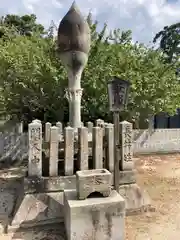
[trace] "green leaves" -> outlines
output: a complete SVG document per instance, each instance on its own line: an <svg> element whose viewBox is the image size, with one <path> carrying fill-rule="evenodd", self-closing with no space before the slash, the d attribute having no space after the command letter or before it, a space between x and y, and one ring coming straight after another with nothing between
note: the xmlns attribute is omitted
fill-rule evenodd
<svg viewBox="0 0 180 240"><path fill-rule="evenodd" d="M3 103L6 110L9 115L13 115L15 113L20 120L22 118L27 121L35 117L38 117L42 120L48 120L47 114L53 111L53 109L61 109L63 103L62 98L62 94L63 82L65 78L64 69L62 72L62 67L57 68L58 62L55 57L55 55L52 61L52 52L46 51L53 46L53 42L46 39L39 38L34 36L30 37L18 36L7 42L0 41L1 50L0 61L0 73L1 85L3 89ZM58 117L62 113L57 113ZM64 78L60 75L64 74Z"/></svg>
<svg viewBox="0 0 180 240"><path fill-rule="evenodd" d="M155 113L161 111L166 111L170 113L176 109L179 97L179 84L174 73L175 67L169 64L164 63L161 51L156 51L147 48L141 44L130 44L130 42L125 40L118 44L120 36L117 36L118 30L114 36L118 39L113 39L114 43L107 45L101 41L98 45L98 52L91 52L89 59L88 66L84 72L82 81L84 89L86 90L86 94L83 95L83 103L87 106L89 115L93 119L102 116L107 117L108 109L107 86L107 82L111 77L115 75L131 81L131 90L129 98L129 103L127 111L124 115L130 120L135 117L143 115L144 119L151 113ZM97 114L94 109L94 105L98 111L98 116L93 114ZM91 99L89 102L86 98Z"/></svg>
<svg viewBox="0 0 180 240"><path fill-rule="evenodd" d="M40 35L46 33L44 32L44 28L41 24L37 24L36 21L36 16L33 14L29 15L25 15L21 16L8 14L4 17L1 17L1 26L5 26L7 28L15 28L17 33L17 34L21 35L30 36L34 33L39 34L40 37ZM1 37L4 35L2 34L0 36Z"/></svg>

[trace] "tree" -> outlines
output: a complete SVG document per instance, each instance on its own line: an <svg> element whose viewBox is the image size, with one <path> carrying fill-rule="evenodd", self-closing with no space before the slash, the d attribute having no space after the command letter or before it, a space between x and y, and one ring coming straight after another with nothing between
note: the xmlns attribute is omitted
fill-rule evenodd
<svg viewBox="0 0 180 240"><path fill-rule="evenodd" d="M9 41L0 40L1 51L0 58L0 76L1 94L3 97L1 103L3 107L0 108L13 117L14 116L20 120L30 121L34 118L38 118L45 121L53 121L53 119L57 119L62 120L63 116L62 106L64 105L63 91L64 77L64 70L54 54L54 42L49 39L45 39L35 36L29 37L21 36L17 36Z"/></svg>
<svg viewBox="0 0 180 240"><path fill-rule="evenodd" d="M47 36L48 38L55 39L55 31L56 33L58 29L54 22L55 21L51 21L51 23L47 31Z"/></svg>
<svg viewBox="0 0 180 240"><path fill-rule="evenodd" d="M167 61L170 62L174 61L175 60L180 59L180 22L169 26L165 26L163 30L157 33L153 40L154 44L155 43L158 41L156 40L160 40L160 47L167 56Z"/></svg>
<svg viewBox="0 0 180 240"><path fill-rule="evenodd" d="M149 114L153 114L163 111L171 113L179 106L180 94L180 87L175 74L175 69L177 69L177 63L171 64L164 62L164 57L160 50L155 51L140 44L132 44L130 32L123 32L117 30L108 35L106 27L106 24L98 34L97 27L97 23L91 23L92 35L92 44L88 64L85 69L82 76L83 97L82 98L82 117L83 121L93 120L98 118L102 118L106 121L110 121L111 117L108 106L107 81L113 76L118 76L131 81L131 88L127 110L122 113L123 118L129 120L143 118L147 118ZM0 81L2 104L1 110L12 116L30 121L34 118L38 118L44 121L49 121L54 122L60 120L68 121L68 103L64 96L64 90L67 85L67 75L60 61L55 53L55 41L50 37L42 38L38 35L28 36L17 35L12 37L9 33L10 41L4 41L1 37L0 42L1 53L0 56Z"/></svg>
<svg viewBox="0 0 180 240"><path fill-rule="evenodd" d="M131 42L131 38L130 31L122 32L120 30L116 30L108 36L105 37L106 28L103 28L103 30L93 38L93 42L89 58L88 65L84 72L82 80L84 91L82 100L83 100L84 113L87 117L91 116L92 120L99 117L105 118L105 119L109 117L107 93L107 81L114 75L131 80L131 89L130 98L127 111L123 113L124 117L130 120L134 117L136 119L140 117L147 118L149 114L156 113L162 111L166 111L170 113L174 112L179 103L179 85L175 73L178 63L173 65L164 62L164 56L162 55L160 50L156 51L141 44L137 44L133 45ZM92 26L94 27L93 34L96 32L97 24ZM109 40L111 40L111 44L109 44Z"/></svg>
<svg viewBox="0 0 180 240"><path fill-rule="evenodd" d="M90 55L88 66L85 70L82 81L84 89L83 101L84 111L87 111L86 116L91 116L93 119L98 117L107 118L108 109L107 88L107 81L113 76L118 76L131 81L131 89L127 111L122 114L129 120L133 118L137 119L142 118L147 118L149 114L158 113L156 112L165 111L171 113L178 107L180 97L179 92L180 88L175 74L175 67L164 63L161 53L147 48L142 45L122 44L116 44L106 45L102 44L98 49L97 55Z"/></svg>
<svg viewBox="0 0 180 240"><path fill-rule="evenodd" d="M16 29L16 32L21 35L29 36L33 34L31 33L34 33L42 35L46 32L44 32L44 27L40 24L36 23L37 18L36 17L34 14L28 15L19 16L17 15L12 15L8 14L8 15L1 17L0 26L1 26L0 31L0 37L2 37L6 28L12 29L12 28Z"/></svg>

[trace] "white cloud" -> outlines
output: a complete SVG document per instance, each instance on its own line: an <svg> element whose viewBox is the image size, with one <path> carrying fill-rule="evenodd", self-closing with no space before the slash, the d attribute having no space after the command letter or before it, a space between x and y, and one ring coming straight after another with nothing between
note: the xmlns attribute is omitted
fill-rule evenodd
<svg viewBox="0 0 180 240"><path fill-rule="evenodd" d="M138 40L139 42L143 42L147 44L153 39L154 35L166 25L169 25L180 21L180 0L112 0L76 0L77 3L81 10L83 14L87 15L90 10L94 18L98 20L101 27L106 21L109 29L118 28L125 30L132 30L133 36L134 41ZM5 15L3 14L11 13L18 14L35 13L37 16L39 22L48 27L52 19L58 25L60 20L68 10L73 0L14 0L16 1L8 0L0 0L0 14Z"/></svg>

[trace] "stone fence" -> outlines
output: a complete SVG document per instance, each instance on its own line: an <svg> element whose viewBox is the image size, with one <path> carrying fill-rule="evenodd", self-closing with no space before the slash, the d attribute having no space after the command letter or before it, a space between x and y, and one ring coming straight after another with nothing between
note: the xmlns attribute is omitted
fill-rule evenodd
<svg viewBox="0 0 180 240"><path fill-rule="evenodd" d="M164 129L154 129L151 128L147 129L133 129L132 133L133 149L133 154L142 154L161 153L173 153L180 152L180 128ZM46 141L49 141L51 124L50 123L46 123L45 128L45 137ZM96 121L95 126L98 126L104 128L109 124L107 122L106 124L103 120L99 119L97 120ZM88 132L91 133L94 125L92 122L87 122L86 125L88 129ZM59 129L60 134L63 134L63 127L62 123L59 122L56 124ZM104 133L105 135L105 131L104 129Z"/></svg>
<svg viewBox="0 0 180 240"><path fill-rule="evenodd" d="M180 129L174 129L134 129L132 134L133 144L133 154L141 154L162 153L173 153L180 152ZM19 160L28 159L28 133L23 132L23 128L22 123L14 124L13 128L7 129L4 130L0 129L0 162L5 161L10 159L13 161L18 159ZM47 150L50 134L51 123L46 123L43 129L45 129L43 133L43 144L45 144ZM96 122L95 126L98 126L104 129L102 134L105 135L105 129L108 124L99 119ZM64 127L61 122L57 122L56 125L58 128L60 138L63 137L63 132ZM90 135L92 134L92 130L94 125L89 121L86 126ZM59 144L62 149L63 144L65 144L61 140ZM91 146L91 142L89 142L87 146ZM60 149L59 154L62 155L61 150Z"/></svg>
<svg viewBox="0 0 180 240"><path fill-rule="evenodd" d="M28 176L36 176L41 177L43 173L43 161L49 162L49 176L55 177L59 175L70 176L74 174L77 170L98 169L105 168L112 172L114 169L114 128L113 124L107 124L103 127L99 126L93 127L91 129L83 126L79 128L77 133L74 133L74 128L68 127L62 128L62 124L58 122L55 127L48 123L45 124L45 128L44 139L42 132L42 125L38 119L29 124L29 159ZM122 146L122 170L128 170L132 160L132 124L125 121L120 123L121 138ZM62 163L60 168L60 163Z"/></svg>

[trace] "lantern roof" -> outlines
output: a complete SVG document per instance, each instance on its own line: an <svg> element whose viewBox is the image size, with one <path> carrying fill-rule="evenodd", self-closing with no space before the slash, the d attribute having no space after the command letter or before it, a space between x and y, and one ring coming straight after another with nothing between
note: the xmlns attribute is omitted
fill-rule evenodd
<svg viewBox="0 0 180 240"><path fill-rule="evenodd" d="M115 84L115 85L120 83L126 85L130 85L130 82L127 80L125 80L121 78L114 76L113 76L111 80L108 81L108 84Z"/></svg>

